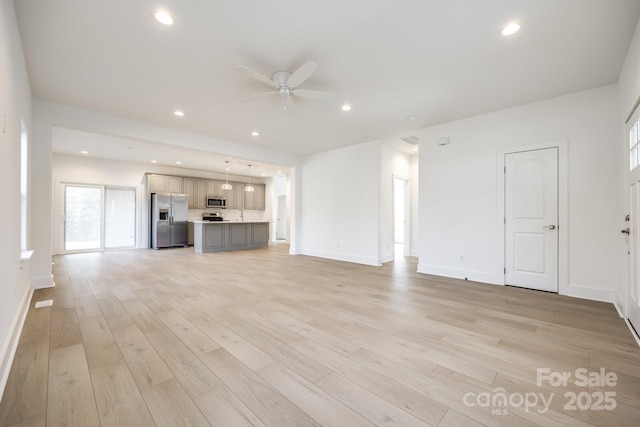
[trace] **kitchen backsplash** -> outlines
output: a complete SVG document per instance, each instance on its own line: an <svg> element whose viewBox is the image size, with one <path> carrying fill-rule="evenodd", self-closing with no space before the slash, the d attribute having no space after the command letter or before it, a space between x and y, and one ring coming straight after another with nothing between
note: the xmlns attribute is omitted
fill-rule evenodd
<svg viewBox="0 0 640 427"><path fill-rule="evenodd" d="M271 219L266 214L266 210L243 210L243 211L236 209L189 209L188 221L202 220L202 214L205 212L222 212L224 220L235 221L241 221L241 212L243 212L244 219L245 221L250 220L267 221Z"/></svg>

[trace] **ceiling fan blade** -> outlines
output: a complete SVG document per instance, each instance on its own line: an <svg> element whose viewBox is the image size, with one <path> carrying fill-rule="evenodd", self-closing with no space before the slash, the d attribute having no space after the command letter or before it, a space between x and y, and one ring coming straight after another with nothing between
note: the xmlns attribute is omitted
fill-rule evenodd
<svg viewBox="0 0 640 427"><path fill-rule="evenodd" d="M271 86L277 86L277 83L272 80L269 78L258 73L257 72L246 67L241 65L240 65L236 67L242 70L249 76L261 82Z"/></svg>
<svg viewBox="0 0 640 427"><path fill-rule="evenodd" d="M287 95L283 96L283 101L284 111L288 114L294 114L295 110L295 104L293 99L290 95Z"/></svg>
<svg viewBox="0 0 640 427"><path fill-rule="evenodd" d="M295 87L299 85L309 78L318 68L317 64L311 61L308 61L296 70L289 78L286 84L291 87Z"/></svg>
<svg viewBox="0 0 640 427"><path fill-rule="evenodd" d="M328 100L333 99L337 96L331 93L314 90L304 89L297 89L292 91L293 94L302 98L321 100Z"/></svg>
<svg viewBox="0 0 640 427"><path fill-rule="evenodd" d="M240 98L236 101L243 102L253 99L265 96L274 95L278 95L278 91L272 91L268 92L260 93Z"/></svg>

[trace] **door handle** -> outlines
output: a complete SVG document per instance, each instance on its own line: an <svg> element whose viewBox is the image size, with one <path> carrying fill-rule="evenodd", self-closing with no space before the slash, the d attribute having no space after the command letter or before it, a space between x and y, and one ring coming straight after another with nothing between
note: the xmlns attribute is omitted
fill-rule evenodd
<svg viewBox="0 0 640 427"><path fill-rule="evenodd" d="M547 226L543 226L542 228L550 230L555 230L556 228L556 226L554 225L551 225Z"/></svg>
<svg viewBox="0 0 640 427"><path fill-rule="evenodd" d="M630 235L630 228L625 229L621 230L621 233L625 234Z"/></svg>

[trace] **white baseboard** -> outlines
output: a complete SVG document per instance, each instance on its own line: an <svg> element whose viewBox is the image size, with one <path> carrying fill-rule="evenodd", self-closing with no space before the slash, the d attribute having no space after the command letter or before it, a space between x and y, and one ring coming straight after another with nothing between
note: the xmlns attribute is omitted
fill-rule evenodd
<svg viewBox="0 0 640 427"><path fill-rule="evenodd" d="M418 273L428 274L452 278L475 281L483 283L499 285L503 285L504 276L489 273L465 270L446 268L419 263L417 270Z"/></svg>
<svg viewBox="0 0 640 427"><path fill-rule="evenodd" d="M32 286L27 286L25 294L13 321L6 341L3 345L0 355L0 401L1 401L16 352L21 334L28 311L34 290L33 290Z"/></svg>
<svg viewBox="0 0 640 427"><path fill-rule="evenodd" d="M626 318L626 306L625 302L621 299L619 294L617 291L615 294L614 306L622 318Z"/></svg>
<svg viewBox="0 0 640 427"><path fill-rule="evenodd" d="M569 285L568 287L561 287L559 294L567 296L597 301L605 302L614 304L615 298L615 292L611 290L596 289L573 285Z"/></svg>
<svg viewBox="0 0 640 427"><path fill-rule="evenodd" d="M380 266L383 264L379 258L372 258L340 253L331 252L327 251L305 249L300 251L299 254L329 259L373 266Z"/></svg>
<svg viewBox="0 0 640 427"><path fill-rule="evenodd" d="M55 285L53 278L53 275L49 275L51 276L46 276L34 278L32 278L32 285L33 289L41 289L54 287Z"/></svg>
<svg viewBox="0 0 640 427"><path fill-rule="evenodd" d="M381 263L385 263L390 262L395 260L395 256L393 254L389 254L385 256L382 256L380 259Z"/></svg>

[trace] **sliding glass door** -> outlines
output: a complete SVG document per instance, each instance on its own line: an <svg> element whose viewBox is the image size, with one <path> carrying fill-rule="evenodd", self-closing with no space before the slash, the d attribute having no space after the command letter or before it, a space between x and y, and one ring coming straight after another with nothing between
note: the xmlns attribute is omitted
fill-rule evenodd
<svg viewBox="0 0 640 427"><path fill-rule="evenodd" d="M90 251L119 248L130 248L135 247L135 189L84 185L76 185L66 184L65 189L65 213L64 248L65 252Z"/></svg>

